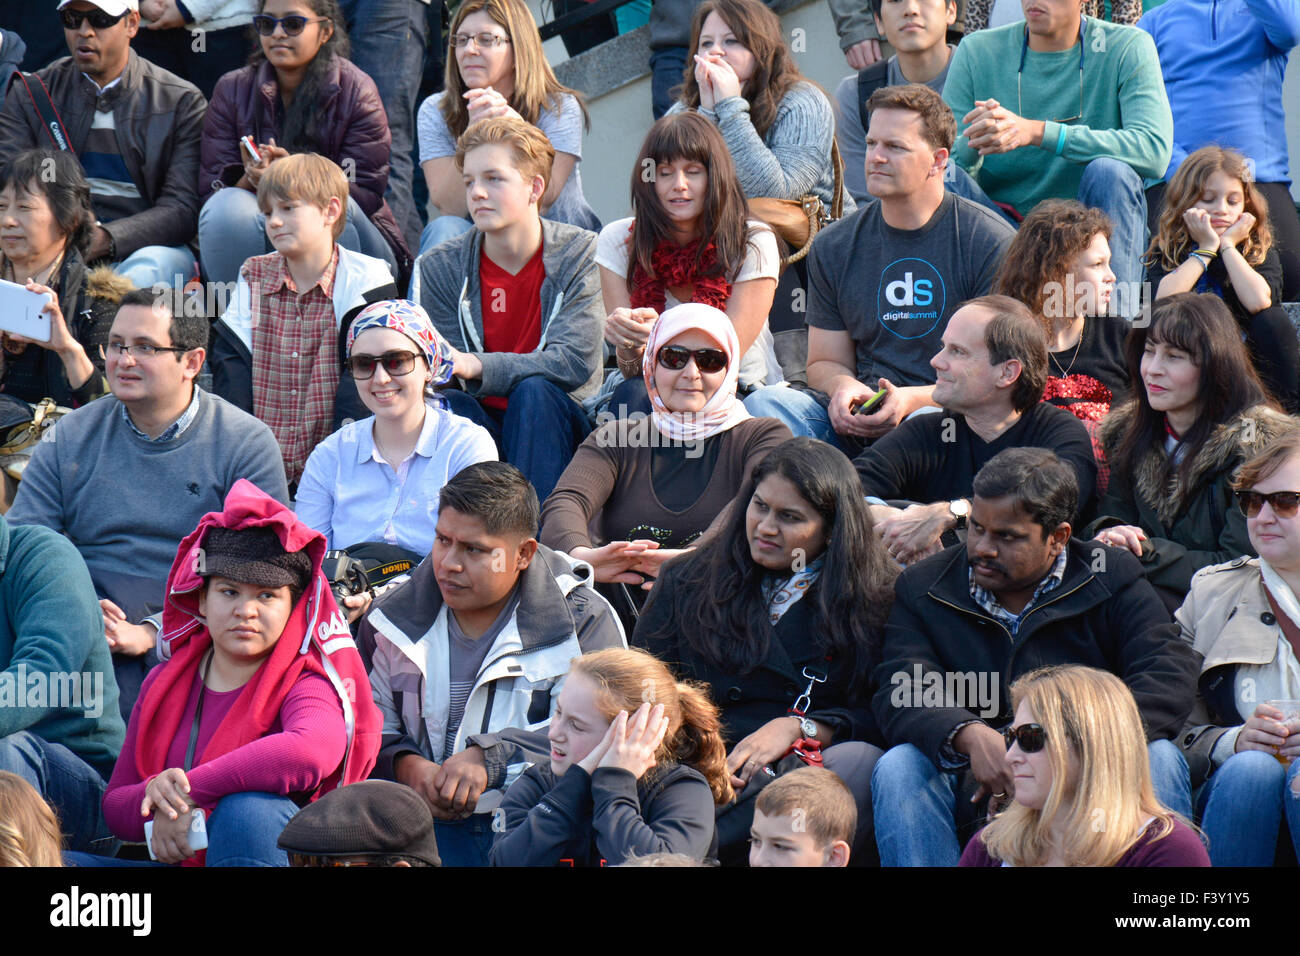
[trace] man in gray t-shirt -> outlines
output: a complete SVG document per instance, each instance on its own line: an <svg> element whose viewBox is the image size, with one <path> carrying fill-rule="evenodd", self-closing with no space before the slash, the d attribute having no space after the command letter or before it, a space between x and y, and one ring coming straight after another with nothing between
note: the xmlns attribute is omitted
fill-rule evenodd
<svg viewBox="0 0 1300 956"><path fill-rule="evenodd" d="M781 385L757 390L744 402L751 414L783 420L796 435L809 435L834 443L852 455L865 443L887 433L910 414L931 405L934 377L929 360L939 351L943 326L963 301L987 293L1015 231L994 212L944 190L944 176L957 125L945 102L928 86L885 87L873 94L866 168L868 190L877 200L818 234L808 258L808 391ZM879 389L885 392L868 411L853 413Z"/></svg>

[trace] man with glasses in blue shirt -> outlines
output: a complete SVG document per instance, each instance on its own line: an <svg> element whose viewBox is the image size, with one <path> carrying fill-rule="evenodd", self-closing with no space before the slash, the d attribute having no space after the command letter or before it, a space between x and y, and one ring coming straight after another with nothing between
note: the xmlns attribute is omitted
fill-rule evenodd
<svg viewBox="0 0 1300 956"><path fill-rule="evenodd" d="M44 525L67 536L85 559L98 595L120 690L123 716L128 716L145 672L157 659L154 650L157 623L138 623L162 610L165 584L180 542L207 512L221 510L227 492L239 478L246 478L286 505L288 496L279 446L266 424L194 384L207 354L208 320L195 310L184 310L171 295L136 289L123 297L105 350L106 372L112 395L86 405L63 417L34 451L7 519L12 523Z"/></svg>
<svg viewBox="0 0 1300 956"><path fill-rule="evenodd" d="M1173 124L1155 47L1149 36L1135 28L1082 16L1082 0L1021 0L1026 20L967 36L953 54L943 94L959 123L961 133L951 153L988 196L1006 208L1011 219L1019 220L1044 198L1076 199L1107 214L1116 228L1110 241L1121 312L1130 316L1138 310L1134 295L1142 276L1141 258L1146 246L1146 205L1143 183L1163 176L1172 150Z"/></svg>

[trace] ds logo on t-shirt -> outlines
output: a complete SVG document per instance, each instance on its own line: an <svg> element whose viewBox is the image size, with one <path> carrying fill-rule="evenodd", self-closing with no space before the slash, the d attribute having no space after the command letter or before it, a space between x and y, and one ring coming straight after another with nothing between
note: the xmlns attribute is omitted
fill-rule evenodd
<svg viewBox="0 0 1300 956"><path fill-rule="evenodd" d="M877 313L882 326L891 333L903 339L917 339L930 335L946 312L946 289L942 276L928 261L917 258L903 258L891 263L882 270L878 291Z"/></svg>

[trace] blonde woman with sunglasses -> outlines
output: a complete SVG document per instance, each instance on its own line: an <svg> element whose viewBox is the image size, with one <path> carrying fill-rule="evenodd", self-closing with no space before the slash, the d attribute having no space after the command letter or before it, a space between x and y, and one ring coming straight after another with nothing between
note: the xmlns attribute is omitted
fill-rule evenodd
<svg viewBox="0 0 1300 956"><path fill-rule="evenodd" d="M1191 590L1176 616L1184 636L1203 657L1197 703L1180 738L1198 794L1195 803L1215 866L1269 866L1274 864L1280 830L1285 829L1300 856L1300 760L1300 618L1300 429L1286 432L1242 465L1232 486L1257 558L1244 557L1204 569L1193 579Z"/></svg>
<svg viewBox="0 0 1300 956"><path fill-rule="evenodd" d="M1010 687L1016 716L1004 733L1009 743L1006 761L1014 778L1013 803L971 839L958 865L971 867L1024 866L1165 867L1209 866L1209 858L1196 831L1156 799L1150 773L1146 737L1134 697L1121 679L1102 670L1074 665L1042 668L1020 678Z"/></svg>

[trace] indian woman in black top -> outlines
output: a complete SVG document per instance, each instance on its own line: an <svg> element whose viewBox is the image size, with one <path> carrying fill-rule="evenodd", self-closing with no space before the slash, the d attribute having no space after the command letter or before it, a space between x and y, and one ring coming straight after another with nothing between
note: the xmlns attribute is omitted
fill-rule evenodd
<svg viewBox="0 0 1300 956"><path fill-rule="evenodd" d="M723 862L743 860L756 792L779 773L821 760L851 787L860 810L854 860L874 857L869 778L882 743L869 707L868 676L877 657L896 571L875 534L853 466L836 448L811 438L794 438L776 449L754 469L715 533L693 551L665 565L633 634L632 644L646 648L678 672L680 679L708 682L722 715L728 769L740 799L718 815L719 854Z"/></svg>

